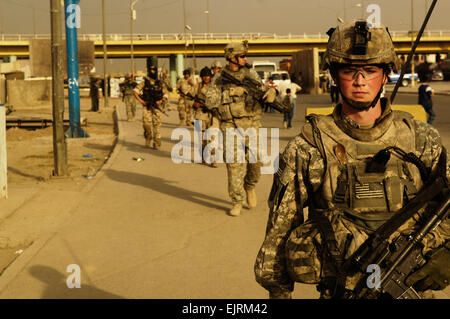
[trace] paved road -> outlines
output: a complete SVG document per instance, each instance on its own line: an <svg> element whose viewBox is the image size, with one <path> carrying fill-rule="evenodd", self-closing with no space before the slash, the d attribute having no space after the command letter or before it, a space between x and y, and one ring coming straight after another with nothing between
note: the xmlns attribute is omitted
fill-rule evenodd
<svg viewBox="0 0 450 319"><path fill-rule="evenodd" d="M263 239L268 211L266 202L272 181L272 175L263 175L256 189L259 201L256 209L246 210L236 219L225 214L230 205L226 187L226 170L223 163L216 169L200 164L175 164L170 160L171 149L178 141L171 141L170 136L178 121L176 112L172 111L169 118L164 118L162 147L160 151L143 148L142 122L126 122L123 104L119 106L119 125L121 136L115 151L101 172L92 180L92 184L76 204L64 222L55 230L40 238L13 263L0 278L0 298L190 298L267 298L267 293L254 281L253 266L256 255ZM297 134L302 123L305 104L299 104L293 130L280 130L280 149L282 150L290 138ZM71 263L81 267L81 289L69 289L66 284L67 268ZM317 298L318 294L313 286L297 285L294 298ZM282 122L280 113L265 114L264 127L281 127ZM321 105L328 103L328 96L301 96L304 103ZM132 157L143 157L145 161L137 162Z"/></svg>

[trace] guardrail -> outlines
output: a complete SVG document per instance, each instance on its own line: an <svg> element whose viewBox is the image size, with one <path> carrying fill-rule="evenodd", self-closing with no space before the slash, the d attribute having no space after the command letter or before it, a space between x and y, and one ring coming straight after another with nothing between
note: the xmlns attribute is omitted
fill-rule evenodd
<svg viewBox="0 0 450 319"><path fill-rule="evenodd" d="M148 33L146 34L133 34L133 40L207 40L226 40L243 39L252 40L265 39L272 40L281 39L328 39L328 35L324 33L310 34L299 34L253 33L197 33L193 34L189 33L166 33L156 34ZM0 34L0 41L27 41L31 39L48 39L52 36L49 34ZM450 37L450 30L431 30L429 31L425 31L422 37ZM109 41L131 40L131 34L106 34L106 40ZM78 40L86 40L99 41L103 40L102 34L78 34ZM409 31L390 31L392 37L410 37L411 35Z"/></svg>

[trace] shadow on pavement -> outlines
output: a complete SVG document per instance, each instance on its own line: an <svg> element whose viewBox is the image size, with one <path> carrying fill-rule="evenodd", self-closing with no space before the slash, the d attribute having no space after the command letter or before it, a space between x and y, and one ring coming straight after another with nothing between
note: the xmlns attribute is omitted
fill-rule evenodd
<svg viewBox="0 0 450 319"><path fill-rule="evenodd" d="M105 291L89 285L83 284L83 281L81 280L81 288L67 288L66 280L70 273L64 274L50 267L42 265L34 265L29 271L31 275L47 285L41 297L43 299L126 299L122 297ZM81 274L81 279L83 278L82 273Z"/></svg>
<svg viewBox="0 0 450 319"><path fill-rule="evenodd" d="M123 183L132 184L145 187L158 192L174 197L178 199L187 200L200 205L219 210L228 210L230 203L222 199L214 197L198 192L193 191L174 185L172 185L178 182L166 180L162 178L130 172L111 170L104 171L106 175L113 180ZM224 206L218 205L217 203L222 203L228 206Z"/></svg>

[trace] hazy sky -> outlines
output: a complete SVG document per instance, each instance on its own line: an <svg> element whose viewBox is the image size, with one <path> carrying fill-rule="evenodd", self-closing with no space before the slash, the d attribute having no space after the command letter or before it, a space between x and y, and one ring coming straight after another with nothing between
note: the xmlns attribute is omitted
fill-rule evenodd
<svg viewBox="0 0 450 319"><path fill-rule="evenodd" d="M381 21L392 31L400 31L411 30L411 5L413 1L414 21L415 30L419 29L431 0L282 0L138 0L134 6L137 16L134 25L134 33L182 33L184 24L190 25L194 33L204 33L208 31L208 16L205 12L209 2L209 31L215 33L244 33L253 32L287 34L323 34L331 27L336 26L338 17L348 20L369 16L364 10L371 4L378 4L381 9ZM50 34L50 0L0 0L0 34ZM106 11L106 33L130 33L130 0L105 0ZM102 34L102 0L81 0L81 27L78 34ZM428 30L450 30L450 0L439 0L428 25ZM109 59L108 72L127 72L130 62L125 60ZM209 58L199 58L197 62L198 69L212 62ZM145 70L145 59L138 58L135 65L138 70ZM96 59L97 72L103 72L102 60ZM160 59L159 65L168 69L168 59ZM192 59L188 59L184 66L192 66ZM282 58L271 58L275 63Z"/></svg>
<svg viewBox="0 0 450 319"><path fill-rule="evenodd" d="M363 10L370 4L378 4L381 8L381 22L388 26L390 30L409 30L411 23L411 0L268 0L138 0L135 6L137 17L134 26L135 33L183 33L184 18L183 3L185 1L186 23L192 27L194 33L207 32L207 15L205 11L209 1L209 9L210 32L259 32L285 34L323 33L336 24L336 17L351 19L369 15ZM9 34L28 33L48 34L50 30L49 0L0 0L0 32ZM105 0L107 33L130 33L130 0ZM82 19L80 33L102 33L102 0L81 0ZM450 0L439 0L429 23L429 30L450 30ZM425 15L425 8L431 4L432 0L414 0L414 26L418 29Z"/></svg>

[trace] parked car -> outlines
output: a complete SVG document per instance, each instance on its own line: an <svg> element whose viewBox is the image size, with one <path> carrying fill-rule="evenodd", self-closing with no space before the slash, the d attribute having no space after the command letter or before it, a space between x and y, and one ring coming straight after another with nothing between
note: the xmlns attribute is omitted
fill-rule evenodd
<svg viewBox="0 0 450 319"><path fill-rule="evenodd" d="M412 77L411 73L405 73L403 78L402 81L401 85L405 87L409 85L411 82ZM389 83L397 83L397 82L400 77L400 73L395 73L391 72L389 75ZM416 73L414 73L414 80L417 81L418 81L418 74Z"/></svg>
<svg viewBox="0 0 450 319"><path fill-rule="evenodd" d="M275 84L279 86L281 82L285 81L287 84L291 83L290 77L288 72L286 71L274 71L270 73L270 76L272 76ZM283 74L286 74L287 78L287 80L283 80L282 77Z"/></svg>
<svg viewBox="0 0 450 319"><path fill-rule="evenodd" d="M440 81L444 80L444 75L442 71L443 70L438 69L434 69L436 70L433 70L432 79L434 81Z"/></svg>

